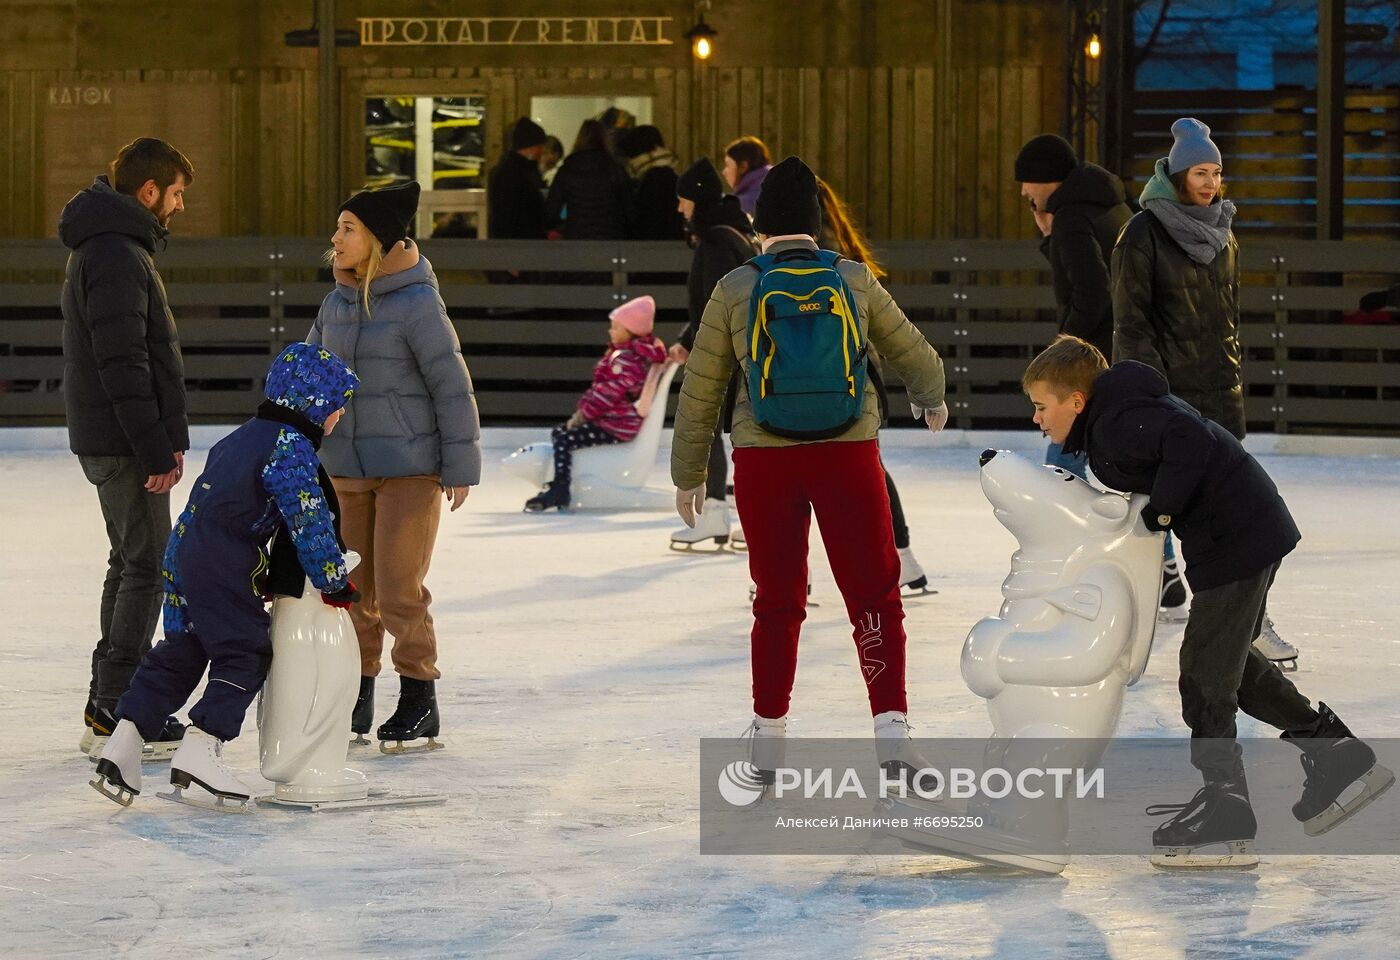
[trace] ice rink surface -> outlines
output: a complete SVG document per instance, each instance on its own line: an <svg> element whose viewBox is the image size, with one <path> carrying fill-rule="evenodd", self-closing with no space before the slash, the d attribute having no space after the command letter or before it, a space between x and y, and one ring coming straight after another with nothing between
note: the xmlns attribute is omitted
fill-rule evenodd
<svg viewBox="0 0 1400 960"><path fill-rule="evenodd" d="M382 788L449 793L447 806L306 814L265 808L245 817L207 813L154 798L167 766L146 765L146 792L122 810L90 790L91 764L76 751L107 545L95 497L72 456L61 450L7 450L0 436L1 590L9 624L0 647L0 957L609 957L1286 958L1395 957L1400 936L1400 857L1266 857L1255 872L1165 874L1136 857L1077 858L1061 877L1026 877L930 856L723 858L697 854L698 738L740 736L749 721L747 570L742 554L682 555L666 549L673 514L521 515L527 490L496 466L505 449L488 450L485 480L458 514L445 514L429 583L439 638L444 752L391 759L365 748L351 758ZM1301 648L1300 690L1330 703L1362 737L1400 735L1400 458L1264 455L1305 537L1283 567L1269 605L1282 635ZM957 660L968 627L996 610L1014 541L994 520L977 484L977 449L897 445L885 453L904 500L916 552L940 594L908 604L910 709L917 736L981 736L991 732L984 704L963 686ZM814 535L814 600L803 636L790 734L868 737L870 720L849 627ZM1181 628L1161 627L1146 677L1127 696L1120 734L1150 736L1182 732L1173 666ZM227 756L244 771L257 770L253 713ZM374 722L387 718L398 687L386 664ZM205 451L195 451L175 500L178 513ZM1396 815L1394 793L1369 815ZM1267 733L1245 717L1241 735ZM652 483L668 483L661 459Z"/></svg>

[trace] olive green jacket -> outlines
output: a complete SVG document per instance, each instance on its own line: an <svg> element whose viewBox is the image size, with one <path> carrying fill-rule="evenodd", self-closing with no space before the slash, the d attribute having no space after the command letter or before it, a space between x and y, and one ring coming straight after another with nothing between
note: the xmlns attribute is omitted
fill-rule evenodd
<svg viewBox="0 0 1400 960"><path fill-rule="evenodd" d="M752 266L744 265L725 275L713 289L687 362L675 423L671 465L672 479L678 489L690 490L705 483L709 451L723 403L725 391L737 364L747 369L746 346L750 296L759 274ZM911 403L929 410L944 403L944 370L939 355L863 263L843 259L837 265L856 302L862 338L878 351L887 367L895 369L907 387ZM732 440L735 447L782 447L804 442L864 441L877 437L880 417L875 385L867 378L862 416L848 431L830 441L796 441L765 432L754 421L743 376L741 380L732 419ZM807 246L816 250L815 242L788 239L771 245L768 254Z"/></svg>

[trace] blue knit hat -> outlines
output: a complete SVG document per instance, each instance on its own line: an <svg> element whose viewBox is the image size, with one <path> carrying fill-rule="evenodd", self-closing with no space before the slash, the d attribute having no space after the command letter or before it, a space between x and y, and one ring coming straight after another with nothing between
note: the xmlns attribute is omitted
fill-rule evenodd
<svg viewBox="0 0 1400 960"><path fill-rule="evenodd" d="M1175 140L1168 156L1168 175L1185 171L1198 164L1207 163L1222 164L1221 153L1216 145L1210 138L1210 128L1200 121L1193 118L1180 118L1172 124L1171 131Z"/></svg>
<svg viewBox="0 0 1400 960"><path fill-rule="evenodd" d="M285 347L271 364L266 380L265 395L272 402L303 414L315 424L323 424L330 414L346 405L359 383L358 377L340 358L323 346L298 341Z"/></svg>

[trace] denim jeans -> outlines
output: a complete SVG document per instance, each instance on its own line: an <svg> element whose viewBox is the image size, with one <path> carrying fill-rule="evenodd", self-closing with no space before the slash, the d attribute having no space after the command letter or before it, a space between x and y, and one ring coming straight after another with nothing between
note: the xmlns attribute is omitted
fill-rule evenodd
<svg viewBox="0 0 1400 960"><path fill-rule="evenodd" d="M135 456L78 456L86 479L95 486L109 541L108 566L101 593L100 612L100 637L93 654L89 695L100 707L113 708L149 649L160 614L163 597L161 564L171 529L169 494L152 495L143 488L148 476Z"/></svg>

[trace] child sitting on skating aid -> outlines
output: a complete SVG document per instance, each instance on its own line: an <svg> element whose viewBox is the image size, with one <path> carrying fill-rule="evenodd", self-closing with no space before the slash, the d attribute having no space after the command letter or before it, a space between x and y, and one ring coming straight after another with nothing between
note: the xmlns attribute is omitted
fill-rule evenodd
<svg viewBox="0 0 1400 960"><path fill-rule="evenodd" d="M115 708L117 725L100 756L94 788L124 806L140 793L143 734L149 738L192 693L207 668L210 676L203 695L189 712L191 724L171 761L171 782L182 789L195 782L219 799L247 800L251 790L223 764L222 745L238 736L247 710L264 682L271 660L270 618L265 606L268 540L285 528L302 568L327 604L346 608L359 597L348 577L335 521L337 503L316 455L322 437L334 428L359 380L345 363L324 347L296 342L281 351L270 368L258 414L216 444L172 532L163 560L165 638L151 649Z"/></svg>
<svg viewBox="0 0 1400 960"><path fill-rule="evenodd" d="M1238 709L1285 732L1281 736L1301 750L1306 783L1293 812L1310 836L1326 832L1376 798L1394 782L1394 776L1324 703L1315 710L1278 667L1252 646L1263 619L1267 595L1283 557L1294 549L1301 536L1273 481L1233 435L1170 393L1165 378L1151 366L1125 359L1109 368L1097 348L1079 338L1062 335L1030 363L1021 382L1034 408L1034 423L1068 454L1084 452L1095 477L1114 489L1150 496L1142 518L1150 531L1173 530L1180 542L1193 597L1180 652L1180 689L1183 717L1192 733L1192 762L1202 773L1204 785L1188 803L1149 809L1149 813L1176 813L1153 832L1154 862L1161 866L1252 865L1256 825L1235 735ZM1342 793L1359 781L1361 792L1343 804ZM1199 848L1223 845L1223 855L1204 857Z"/></svg>
<svg viewBox="0 0 1400 960"><path fill-rule="evenodd" d="M554 477L540 493L526 502L525 511L541 512L551 508L565 509L570 501L572 451L576 449L631 441L640 430L643 418L636 405L653 367L666 361L666 349L662 341L653 335L655 302L650 295L625 302L610 313L609 345L594 369L592 384L582 395L576 411L569 420L552 431Z"/></svg>

